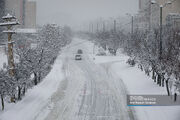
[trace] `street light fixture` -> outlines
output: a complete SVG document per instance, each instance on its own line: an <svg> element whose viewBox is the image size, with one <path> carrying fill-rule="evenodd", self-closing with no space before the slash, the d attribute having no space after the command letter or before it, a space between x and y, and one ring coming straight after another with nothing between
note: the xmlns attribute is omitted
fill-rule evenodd
<svg viewBox="0 0 180 120"><path fill-rule="evenodd" d="M151 4L155 4L158 3L154 0L152 0L151 3Z"/></svg>
<svg viewBox="0 0 180 120"><path fill-rule="evenodd" d="M160 6L158 7L165 7L167 5L172 4L172 1L168 1L164 4L161 4L161 5L154 0L151 0L151 4L156 4Z"/></svg>
<svg viewBox="0 0 180 120"><path fill-rule="evenodd" d="M165 4L173 4L171 3L173 2L169 1Z"/></svg>

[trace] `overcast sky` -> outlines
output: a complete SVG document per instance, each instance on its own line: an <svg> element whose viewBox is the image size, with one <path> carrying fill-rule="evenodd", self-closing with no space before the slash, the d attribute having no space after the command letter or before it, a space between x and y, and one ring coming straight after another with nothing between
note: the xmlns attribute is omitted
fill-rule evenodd
<svg viewBox="0 0 180 120"><path fill-rule="evenodd" d="M138 0L36 0L37 2L37 23L41 25L44 24L48 23L52 23L72 25L76 25L85 22L83 21L88 21L96 19L101 17L104 18L114 17L123 16L127 13L136 13L138 9Z"/></svg>

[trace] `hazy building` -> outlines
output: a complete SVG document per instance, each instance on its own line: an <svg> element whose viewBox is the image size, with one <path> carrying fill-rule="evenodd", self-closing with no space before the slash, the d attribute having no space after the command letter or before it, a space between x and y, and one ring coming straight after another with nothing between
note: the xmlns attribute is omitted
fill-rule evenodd
<svg viewBox="0 0 180 120"><path fill-rule="evenodd" d="M25 27L28 28L35 28L36 26L36 2L34 1L27 1L25 5L25 9L26 7L25 12Z"/></svg>
<svg viewBox="0 0 180 120"><path fill-rule="evenodd" d="M139 0L139 12L137 16L135 18L135 24L138 24L136 25L139 29L148 30L150 27L150 21L151 15L150 17L151 13L150 14L151 10L151 0Z"/></svg>
<svg viewBox="0 0 180 120"><path fill-rule="evenodd" d="M24 18L25 12L24 14L25 10L25 0L5 0L5 3L6 13L9 13L17 17L17 18L21 24L22 25L24 25Z"/></svg>
<svg viewBox="0 0 180 120"><path fill-rule="evenodd" d="M169 1L172 1L172 4L169 4L164 7L163 6L162 19L163 25L167 24L171 24L168 22L172 21L177 20L179 21L177 17L179 16L180 12L180 0L156 0L156 1L159 5L157 5L158 4L154 4L152 5L152 9L151 13L152 12L151 16L152 26L154 27L159 26L160 16L160 9L159 4L160 5L163 5Z"/></svg>
<svg viewBox="0 0 180 120"><path fill-rule="evenodd" d="M166 25L170 27L176 28L180 28L180 14L178 13L172 13L168 14L168 16L166 18Z"/></svg>
<svg viewBox="0 0 180 120"><path fill-rule="evenodd" d="M5 3L6 13L9 13L15 15L19 21L21 25L21 27L34 28L35 28L36 24L36 3L35 1L25 0L5 0Z"/></svg>
<svg viewBox="0 0 180 120"><path fill-rule="evenodd" d="M1 0L0 3L0 23L3 22L2 17L3 15L4 17L5 4L5 0ZM0 27L0 45L2 41L3 43L3 36L4 38L3 32L2 34L3 29L4 28Z"/></svg>
<svg viewBox="0 0 180 120"><path fill-rule="evenodd" d="M0 21L2 21L2 19L1 19L4 14L5 4L5 0L1 0L0 3Z"/></svg>
<svg viewBox="0 0 180 120"><path fill-rule="evenodd" d="M149 1L151 0L139 0L139 10L140 12L144 12L148 7L149 5Z"/></svg>

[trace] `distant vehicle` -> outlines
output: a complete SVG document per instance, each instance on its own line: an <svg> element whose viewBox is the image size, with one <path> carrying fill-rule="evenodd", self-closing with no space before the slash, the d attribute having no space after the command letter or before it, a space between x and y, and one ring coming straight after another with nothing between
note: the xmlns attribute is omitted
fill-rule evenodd
<svg viewBox="0 0 180 120"><path fill-rule="evenodd" d="M78 55L75 55L75 60L82 60L82 56L80 54L76 54Z"/></svg>
<svg viewBox="0 0 180 120"><path fill-rule="evenodd" d="M78 49L77 54L83 54L83 51L80 49Z"/></svg>
<svg viewBox="0 0 180 120"><path fill-rule="evenodd" d="M98 56L106 56L106 53L104 49L103 48L99 48L98 51L99 52L95 55Z"/></svg>
<svg viewBox="0 0 180 120"><path fill-rule="evenodd" d="M104 52L100 52L95 55L97 56L106 56L106 53Z"/></svg>

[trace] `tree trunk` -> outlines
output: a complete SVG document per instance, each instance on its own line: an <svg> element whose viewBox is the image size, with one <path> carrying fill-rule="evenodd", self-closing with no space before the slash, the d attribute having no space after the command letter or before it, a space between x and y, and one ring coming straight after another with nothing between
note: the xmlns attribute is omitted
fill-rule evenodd
<svg viewBox="0 0 180 120"><path fill-rule="evenodd" d="M168 82L169 80L170 79L166 80L166 89L167 91L169 97L170 95L169 86Z"/></svg>
<svg viewBox="0 0 180 120"><path fill-rule="evenodd" d="M38 82L37 81L37 75L34 71L34 83L36 86Z"/></svg>
<svg viewBox="0 0 180 120"><path fill-rule="evenodd" d="M160 87L161 85L161 76L162 75L158 74L157 83Z"/></svg>
<svg viewBox="0 0 180 120"><path fill-rule="evenodd" d="M18 100L21 100L21 88L22 87L18 86Z"/></svg>
<svg viewBox="0 0 180 120"><path fill-rule="evenodd" d="M162 79L161 75L159 75L159 76L159 86L161 86L162 82L161 83Z"/></svg>
<svg viewBox="0 0 180 120"><path fill-rule="evenodd" d="M2 110L4 110L5 105L4 104L4 99L2 94L1 97Z"/></svg>
<svg viewBox="0 0 180 120"><path fill-rule="evenodd" d="M155 73L153 69L152 71L152 78L154 81L155 77Z"/></svg>
<svg viewBox="0 0 180 120"><path fill-rule="evenodd" d="M177 98L177 93L175 93L174 96L174 102L176 102Z"/></svg>
<svg viewBox="0 0 180 120"><path fill-rule="evenodd" d="M26 91L26 89L24 85L23 92L23 97L25 95Z"/></svg>
<svg viewBox="0 0 180 120"><path fill-rule="evenodd" d="M145 69L145 73L148 77L149 75L149 70L147 69Z"/></svg>
<svg viewBox="0 0 180 120"><path fill-rule="evenodd" d="M154 80L155 84L157 81L157 75L156 73Z"/></svg>
<svg viewBox="0 0 180 120"><path fill-rule="evenodd" d="M147 76L150 76L150 73L148 69L147 74Z"/></svg>
<svg viewBox="0 0 180 120"><path fill-rule="evenodd" d="M162 87L164 87L164 83L165 79L163 75L162 77Z"/></svg>
<svg viewBox="0 0 180 120"><path fill-rule="evenodd" d="M39 72L38 77L38 82L42 81L41 80L41 72Z"/></svg>
<svg viewBox="0 0 180 120"><path fill-rule="evenodd" d="M117 52L117 50L114 50L114 56L116 56Z"/></svg>
<svg viewBox="0 0 180 120"><path fill-rule="evenodd" d="M140 67L141 71L143 71L143 68L141 64Z"/></svg>
<svg viewBox="0 0 180 120"><path fill-rule="evenodd" d="M153 69L153 73L152 77L155 83L156 83L156 78L157 80L156 73Z"/></svg>
<svg viewBox="0 0 180 120"><path fill-rule="evenodd" d="M16 102L16 98L15 95L16 94L12 95L11 100L10 98L11 103L15 103Z"/></svg>

